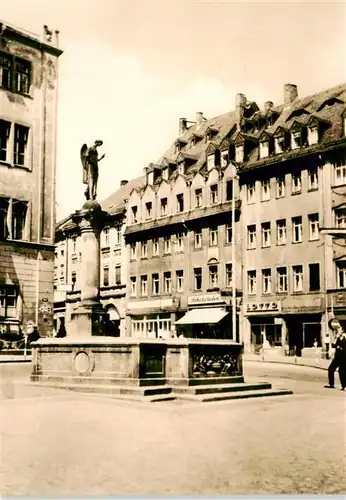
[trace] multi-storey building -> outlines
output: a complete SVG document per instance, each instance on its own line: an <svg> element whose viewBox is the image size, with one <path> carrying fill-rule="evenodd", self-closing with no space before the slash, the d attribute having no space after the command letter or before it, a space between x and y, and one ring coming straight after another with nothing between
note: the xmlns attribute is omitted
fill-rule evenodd
<svg viewBox="0 0 346 500"><path fill-rule="evenodd" d="M126 334L125 319L126 304L125 306L127 266L127 262L124 241L126 202L129 192L139 184L143 183L144 176L130 181L121 181L121 186L118 190L101 203L101 208L108 213L107 221L100 235L100 301L109 314L110 321L108 334L116 336ZM73 214L58 223L56 227L56 236L54 282L54 330L56 335L61 328L68 332L71 315L73 309L80 299L80 278L82 254L81 239L77 225L73 221Z"/></svg>
<svg viewBox="0 0 346 500"><path fill-rule="evenodd" d="M128 311L128 331L131 335L164 336L174 335L175 326L185 322L179 320L194 302L218 301L229 312L231 303L227 299L235 286L238 306L243 292L243 305L239 320L241 338L248 350L264 343L300 350L322 343L328 330L328 319L336 310L336 300L328 301L327 292L346 287L345 245L332 243L331 236L322 239L318 226L344 225L344 186L346 179L345 152L345 110L346 84L299 100L296 85L287 84L284 88L284 103L278 106L268 101L262 110L242 94L237 95L235 110L208 121L199 112L194 123L181 119L179 137L160 160L146 169L146 182L129 195L126 236L129 262ZM204 325L204 334L222 335L215 326L219 318L209 316L211 325ZM339 297L340 313L346 313L344 291ZM232 337L232 328L226 317L222 331ZM195 322L207 321L199 310Z"/></svg>
<svg viewBox="0 0 346 500"><path fill-rule="evenodd" d="M43 38L1 22L0 27L0 324L1 338L8 339L27 330L27 326L36 324L41 335L50 335L52 330L55 206L56 127L57 111L58 59L62 52L58 47L58 32L53 33L45 26Z"/></svg>

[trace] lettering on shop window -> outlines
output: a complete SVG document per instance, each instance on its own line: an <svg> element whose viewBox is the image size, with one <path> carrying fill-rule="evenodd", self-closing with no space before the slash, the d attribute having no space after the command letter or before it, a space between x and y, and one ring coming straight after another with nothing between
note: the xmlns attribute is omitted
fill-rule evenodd
<svg viewBox="0 0 346 500"><path fill-rule="evenodd" d="M249 313L270 312L277 312L281 311L281 302L273 301L271 302L251 303L247 303L246 307L246 311Z"/></svg>

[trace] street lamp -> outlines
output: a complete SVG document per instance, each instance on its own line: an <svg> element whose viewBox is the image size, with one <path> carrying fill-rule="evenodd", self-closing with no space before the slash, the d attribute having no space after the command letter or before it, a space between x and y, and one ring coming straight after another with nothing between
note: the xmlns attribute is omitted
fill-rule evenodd
<svg viewBox="0 0 346 500"><path fill-rule="evenodd" d="M234 166L235 173L233 174L232 197L232 210L231 214L232 234L231 248L232 256L232 334L233 340L237 340L237 335L236 333L237 325L236 296L236 280L237 276L236 271L236 254L235 231L235 209L236 211L235 202L235 181L239 179L239 178L236 172L236 168ZM238 341L240 340L238 331ZM234 334L236 336L234 339Z"/></svg>

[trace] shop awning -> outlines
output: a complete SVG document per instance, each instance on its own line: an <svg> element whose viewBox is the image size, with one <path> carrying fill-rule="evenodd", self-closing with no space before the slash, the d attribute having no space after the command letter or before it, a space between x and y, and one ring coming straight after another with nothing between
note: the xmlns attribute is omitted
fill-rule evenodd
<svg viewBox="0 0 346 500"><path fill-rule="evenodd" d="M193 309L187 312L183 317L178 320L175 324L181 325L194 324L216 324L229 313L222 308L196 308L198 309Z"/></svg>

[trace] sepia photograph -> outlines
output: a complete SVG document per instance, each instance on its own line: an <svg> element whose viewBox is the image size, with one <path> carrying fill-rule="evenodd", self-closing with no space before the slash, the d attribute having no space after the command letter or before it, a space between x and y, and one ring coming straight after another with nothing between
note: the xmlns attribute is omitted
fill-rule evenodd
<svg viewBox="0 0 346 500"><path fill-rule="evenodd" d="M346 496L346 1L123 0L7 0L0 10L0 495L3 499L20 496L27 498L218 497L302 495Z"/></svg>

